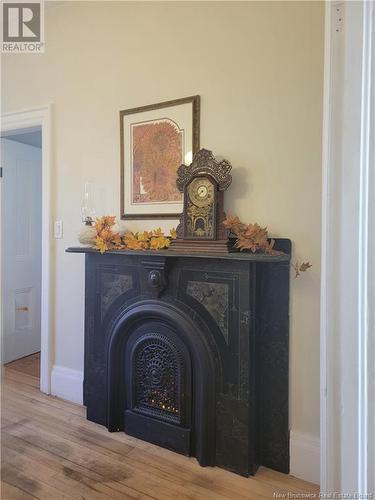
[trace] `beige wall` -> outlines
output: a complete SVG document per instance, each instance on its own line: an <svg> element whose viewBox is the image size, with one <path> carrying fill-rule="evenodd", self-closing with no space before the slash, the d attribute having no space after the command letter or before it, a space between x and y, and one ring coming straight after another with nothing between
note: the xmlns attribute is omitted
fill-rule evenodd
<svg viewBox="0 0 375 500"><path fill-rule="evenodd" d="M82 256L65 254L65 247L77 244L76 236L80 228L80 207L84 183L91 180L102 191L98 211L119 214L119 110L195 94L201 94L201 145L232 161L234 181L226 196L226 212L267 225L272 235L292 238L295 258L311 260L313 269L298 280L291 280L291 396L293 429L317 436L319 431L319 318L321 135L323 47L323 4L319 2L198 2L184 3L70 2L46 10L46 53L42 55L8 55L3 58L3 111L14 111L50 103L54 104L53 132L54 150L54 216L64 222L64 238L56 241L56 254L54 259L55 303L55 364L81 371L83 364L83 295L84 261Z"/></svg>

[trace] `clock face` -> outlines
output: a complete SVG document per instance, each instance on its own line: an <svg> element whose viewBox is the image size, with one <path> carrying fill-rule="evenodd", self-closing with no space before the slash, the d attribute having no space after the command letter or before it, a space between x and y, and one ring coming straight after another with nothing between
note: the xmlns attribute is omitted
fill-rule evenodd
<svg viewBox="0 0 375 500"><path fill-rule="evenodd" d="M194 177L187 188L188 197L186 209L186 236L190 238L211 239L214 237L214 227L215 193L216 185L207 177Z"/></svg>
<svg viewBox="0 0 375 500"><path fill-rule="evenodd" d="M212 182L208 178L204 177L197 177L193 179L188 188L188 192L190 200L195 206L200 207L204 207L212 204L214 200L214 186Z"/></svg>

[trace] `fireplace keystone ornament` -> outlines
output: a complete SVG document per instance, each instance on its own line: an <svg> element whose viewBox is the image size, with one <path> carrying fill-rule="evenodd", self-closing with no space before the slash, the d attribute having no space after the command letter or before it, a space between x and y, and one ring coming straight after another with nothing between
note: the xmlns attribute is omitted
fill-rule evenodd
<svg viewBox="0 0 375 500"><path fill-rule="evenodd" d="M177 186L184 197L183 210L177 230L177 238L173 240L170 247L171 251L210 252L221 253L230 251L229 231L222 225L225 219L224 206L224 191L230 186L232 179L231 173L232 166L227 160L217 161L211 151L201 148L194 156L191 165L181 165L177 172Z"/></svg>

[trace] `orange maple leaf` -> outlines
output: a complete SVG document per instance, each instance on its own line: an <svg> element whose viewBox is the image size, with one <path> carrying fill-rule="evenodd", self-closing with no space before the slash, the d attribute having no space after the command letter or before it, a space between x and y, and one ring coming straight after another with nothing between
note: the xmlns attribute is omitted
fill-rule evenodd
<svg viewBox="0 0 375 500"><path fill-rule="evenodd" d="M101 254L102 253L103 253L109 249L108 244L108 243L101 238L102 237L97 236L95 242L95 248L99 250Z"/></svg>
<svg viewBox="0 0 375 500"><path fill-rule="evenodd" d="M121 237L119 233L112 233L112 240L111 240L113 244L117 246L122 244L122 242Z"/></svg>
<svg viewBox="0 0 375 500"><path fill-rule="evenodd" d="M98 234L99 233L104 229L110 229L115 223L116 217L114 216L102 216L104 217L97 218L95 223L95 227Z"/></svg>
<svg viewBox="0 0 375 500"><path fill-rule="evenodd" d="M110 242L112 241L113 237L113 232L108 228L103 228L98 234L99 237L103 240L109 243Z"/></svg>
<svg viewBox="0 0 375 500"><path fill-rule="evenodd" d="M295 278L299 277L301 273L301 272L305 272L310 268L313 266L308 261L301 264L300 265L298 261L294 264L292 264L293 269L294 267L295 273Z"/></svg>
<svg viewBox="0 0 375 500"><path fill-rule="evenodd" d="M123 240L126 248L129 249L134 250L145 249L146 247L145 242L141 240L138 239L139 233L135 233L129 232L127 233L126 233Z"/></svg>
<svg viewBox="0 0 375 500"><path fill-rule="evenodd" d="M308 270L308 269L312 267L312 265L308 262L303 262L300 267L300 272L304 272Z"/></svg>
<svg viewBox="0 0 375 500"><path fill-rule="evenodd" d="M138 241L143 242L148 242L151 236L149 232L145 231L141 233L137 233L137 237Z"/></svg>
<svg viewBox="0 0 375 500"><path fill-rule="evenodd" d="M237 216L233 217L234 216L227 216L225 220L223 222L224 227L229 230L233 232L236 236L238 236L242 230L244 226L244 225Z"/></svg>
<svg viewBox="0 0 375 500"><path fill-rule="evenodd" d="M160 249L168 248L170 244L170 239L165 237L164 235L160 236L154 237L151 239L150 245L150 248L156 250L162 250Z"/></svg>
<svg viewBox="0 0 375 500"><path fill-rule="evenodd" d="M114 224L115 226L116 216L103 216L102 218L102 222L104 226L108 227L112 227Z"/></svg>
<svg viewBox="0 0 375 500"><path fill-rule="evenodd" d="M164 234L160 227L156 229L152 232L152 235L156 237L160 236L164 236Z"/></svg>

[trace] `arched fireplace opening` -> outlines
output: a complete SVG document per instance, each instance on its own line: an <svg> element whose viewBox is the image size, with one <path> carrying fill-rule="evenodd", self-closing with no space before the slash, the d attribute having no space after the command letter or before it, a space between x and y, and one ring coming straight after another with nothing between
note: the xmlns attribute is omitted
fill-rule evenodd
<svg viewBox="0 0 375 500"><path fill-rule="evenodd" d="M107 379L108 415L107 428L112 431L124 430L128 434L184 454L196 456L201 465L215 465L215 441L216 425L215 412L217 393L221 377L220 357L213 347L215 343L209 330L195 322L184 313L182 308L156 300L145 300L134 305L121 312L113 323L108 342L108 375Z"/></svg>

